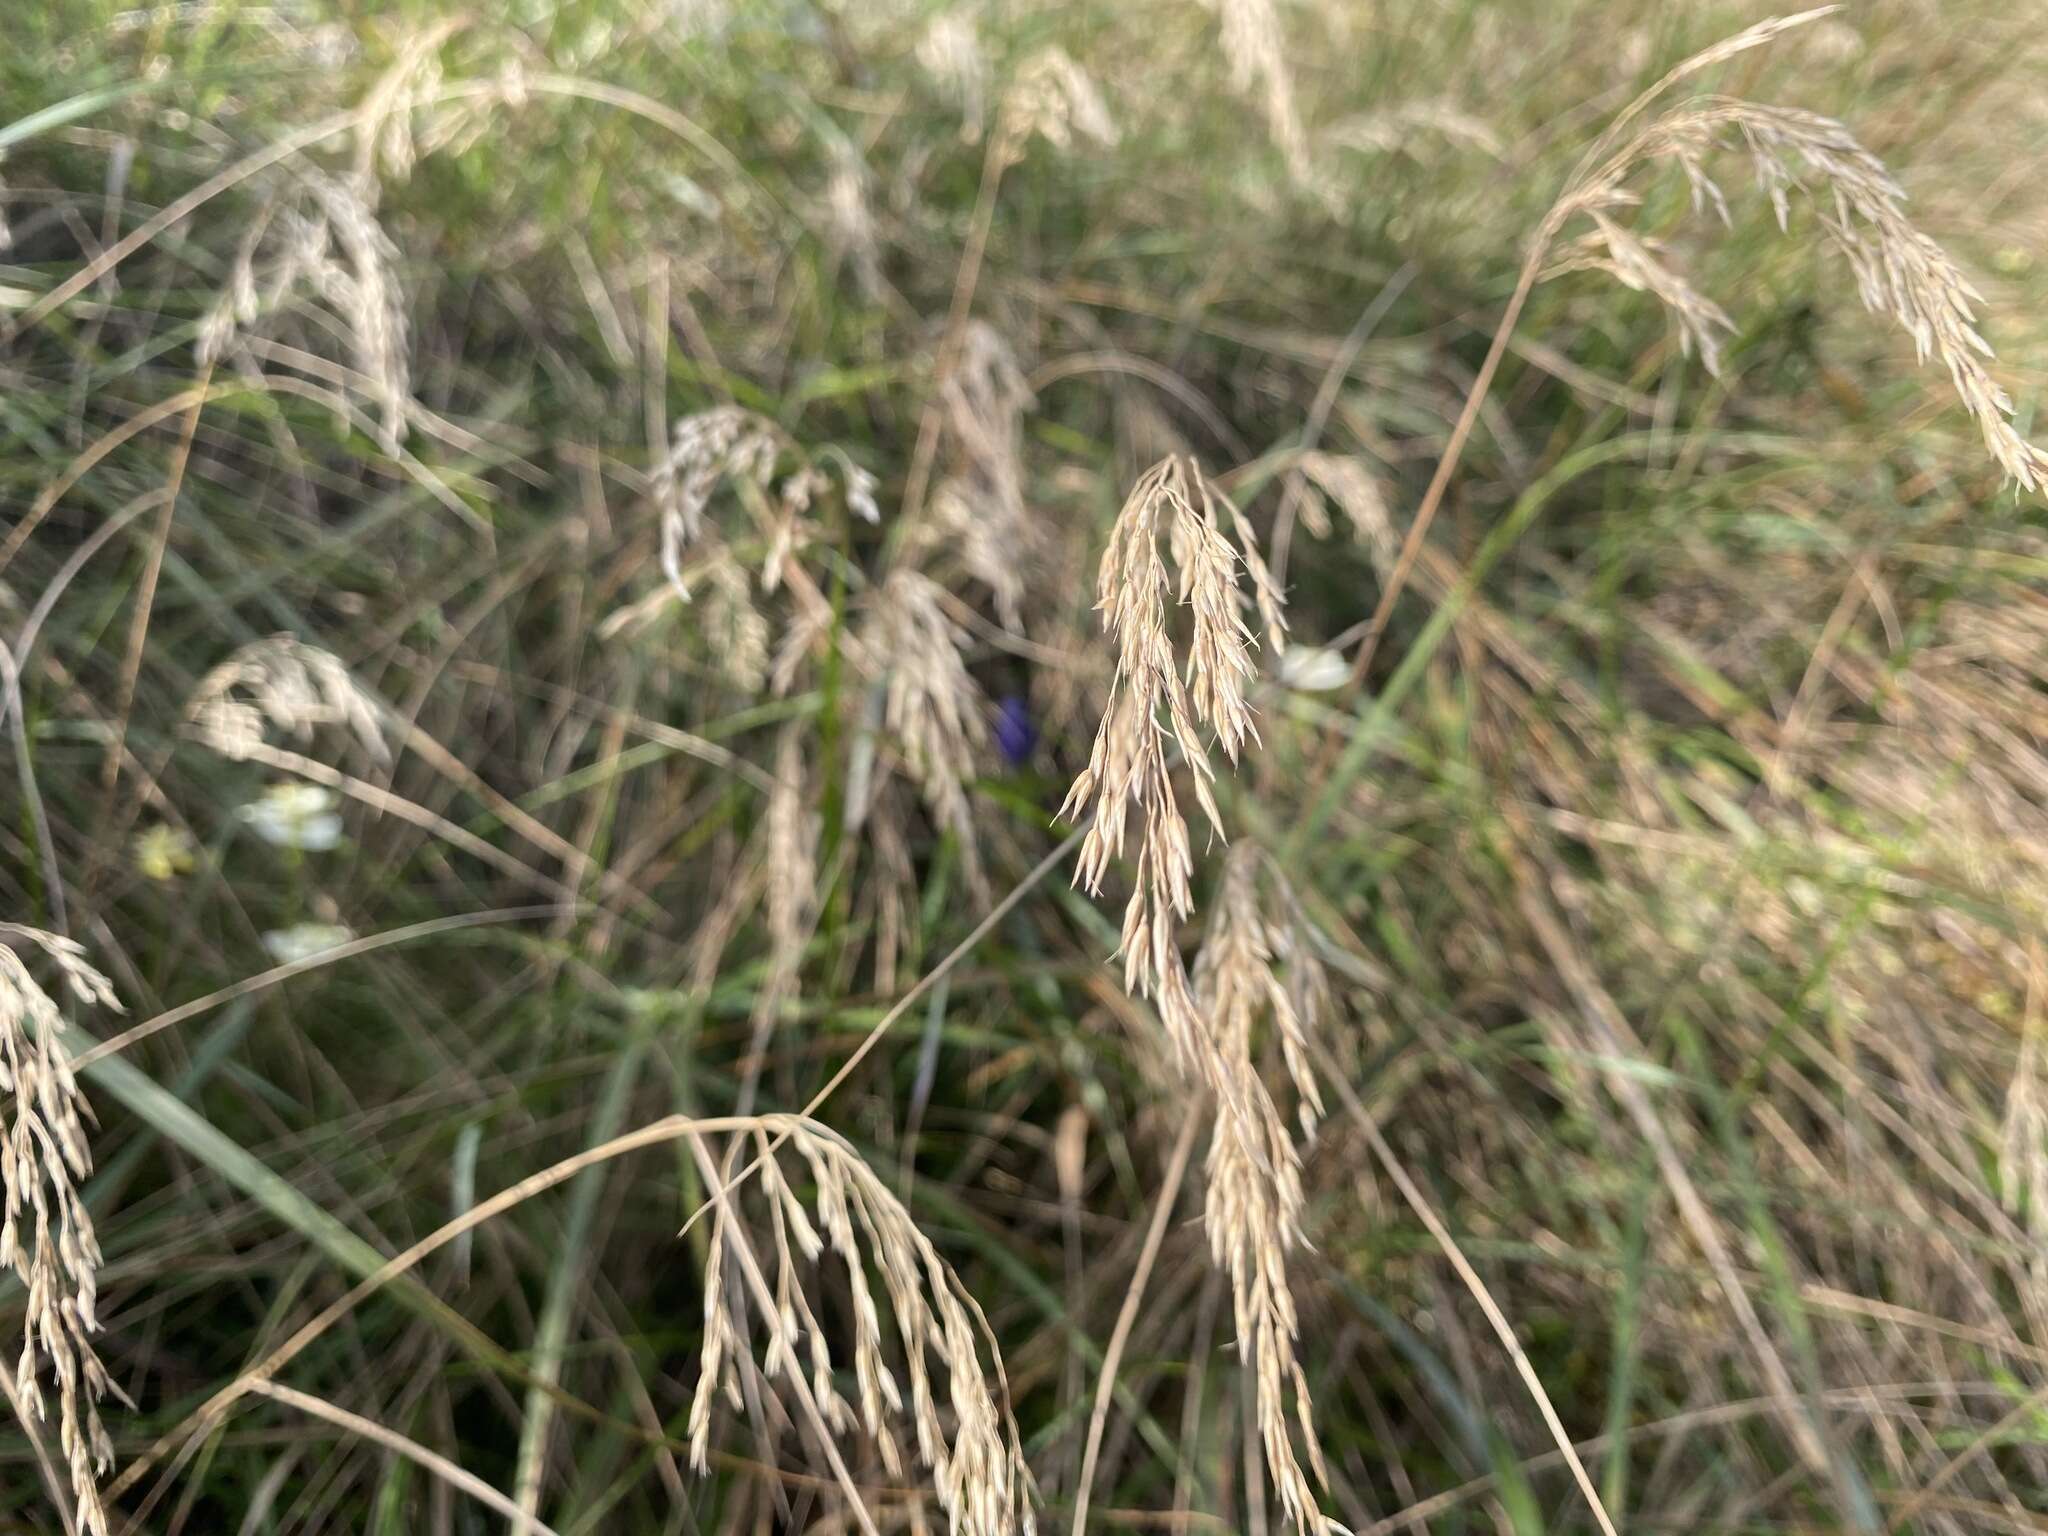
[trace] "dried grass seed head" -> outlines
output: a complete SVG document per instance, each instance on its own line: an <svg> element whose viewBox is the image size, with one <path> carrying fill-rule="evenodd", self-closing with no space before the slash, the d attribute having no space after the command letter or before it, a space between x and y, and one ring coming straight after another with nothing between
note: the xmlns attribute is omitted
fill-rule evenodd
<svg viewBox="0 0 2048 1536"><path fill-rule="evenodd" d="M2014 403L1988 370L1994 351L1975 324L1975 309L1983 298L1944 249L1906 217L1906 191L1844 124L1816 113L1713 95L1671 108L1623 139L1620 132L1645 111L1655 97L1683 78L1833 12L1829 7L1763 23L1686 60L1615 120L1545 221L1545 239L1581 215L1595 226L1562 266L1594 266L1658 297L1674 311L1688 344L1698 344L1710 368L1719 366L1714 334L1731 323L1645 241L1622 229L1611 215L1636 201L1623 184L1635 167L1667 159L1685 175L1697 209L1728 219L1727 202L1711 171L1710 158L1724 149L1742 150L1782 229L1789 230L1794 194L1809 203L1825 236L1847 260L1866 310L1893 319L1912 339L1920 362L1934 356L1945 368L1960 402L1977 423L1990 456L2007 476L2032 493L2048 488L2048 455L2013 426Z"/></svg>
<svg viewBox="0 0 2048 1536"><path fill-rule="evenodd" d="M1220 45L1233 87L1240 92L1259 92L1270 137L1281 152L1291 178L1299 185L1312 180L1307 140L1295 99L1293 77L1285 58L1285 40L1274 0L1211 0L1220 17Z"/></svg>
<svg viewBox="0 0 2048 1536"><path fill-rule="evenodd" d="M399 275L401 253L379 221L373 205L374 183L300 166L284 189L275 191L253 215L230 264L227 283L201 320L195 348L201 365L212 365L227 355L238 338L268 316L279 314L302 292L315 296L332 312L349 340L350 362L379 414L375 433L386 454L397 455L412 402L409 306Z"/></svg>
<svg viewBox="0 0 2048 1536"><path fill-rule="evenodd" d="M409 306L398 278L399 252L377 218L360 181L308 173L306 181L316 212L293 217L296 274L323 297L347 325L357 370L369 379L381 411L381 445L389 454L397 454L411 397Z"/></svg>
<svg viewBox="0 0 2048 1536"><path fill-rule="evenodd" d="M1220 1095L1207 1163L1205 1219L1215 1263L1230 1276L1239 1353L1250 1370L1267 1472L1288 1518L1303 1533L1323 1526L1309 1477L1326 1484L1305 1376L1297 1352L1300 1329L1287 1272L1289 1254L1302 1243L1302 1162L1254 1058L1254 1031L1262 1020L1270 1022L1296 1087L1305 1135L1323 1106L1308 1058L1308 1035L1319 1026L1328 989L1284 881L1261 849L1243 841L1229 852L1194 977L1196 997L1209 1023L1216 1056L1233 1089ZM1309 1462L1305 1472L1290 1425L1297 1428ZM1275 962L1284 953L1289 974L1284 981ZM1262 883L1274 887L1272 902L1262 892Z"/></svg>
<svg viewBox="0 0 2048 1536"><path fill-rule="evenodd" d="M1198 728L1207 724L1232 762L1246 739L1256 736L1245 689L1255 674L1236 576L1240 558L1223 531L1218 499L1191 459L1166 459L1138 479L1115 522L1099 569L1097 605L1117 655L1110 696L1086 766L1070 789L1060 814L1071 821L1093 808L1075 879L1093 894L1124 846L1133 805L1139 817L1137 865L1122 932L1126 987L1155 1001L1184 1064L1227 1092L1228 1078L1217 1069L1178 949L1177 926L1192 910L1193 853L1172 780L1169 743L1180 751L1198 804L1218 835L1223 829L1212 786L1214 772ZM1190 637L1185 671L1176 653L1171 621L1179 608L1188 609ZM1248 542L1249 529L1232 509L1233 527Z"/></svg>
<svg viewBox="0 0 2048 1536"><path fill-rule="evenodd" d="M333 725L346 728L369 756L380 763L390 760L384 734L385 706L354 680L342 662L328 651L283 633L245 645L201 679L188 702L186 716L189 730L212 749L232 759L245 760L262 748L266 723L302 741L310 740L315 727Z"/></svg>
<svg viewBox="0 0 2048 1536"><path fill-rule="evenodd" d="M899 746L905 770L917 785L936 823L956 838L969 884L978 901L988 896L966 784L974 778L988 738L987 701L966 666L963 650L968 637L945 612L942 589L921 573L906 567L895 570L871 598L862 633L882 687L882 727Z"/></svg>
<svg viewBox="0 0 2048 1536"><path fill-rule="evenodd" d="M781 582L783 564L816 531L806 517L816 497L831 487L825 464L837 469L847 511L870 524L878 522L877 478L835 445L809 458L780 426L761 414L739 406L721 405L679 418L672 428L670 450L650 473L649 494L660 516L660 564L671 590L686 603L691 599L690 582L682 566L684 552L704 538L707 508L722 485L734 485L765 522L766 548L760 581L764 591L773 592ZM786 456L798 459L778 486L775 471Z"/></svg>
<svg viewBox="0 0 2048 1536"><path fill-rule="evenodd" d="M719 486L729 479L747 481L764 490L771 481L778 458L789 445L786 434L766 417L737 406L719 406L677 419L672 430L669 454L653 470L651 493L661 518L661 566L672 588L687 602L690 594L681 567L682 552L701 535L706 507Z"/></svg>
<svg viewBox="0 0 2048 1536"><path fill-rule="evenodd" d="M26 1293L16 1384L31 1415L45 1415L44 1379L55 1382L59 1401L59 1438L81 1527L92 1536L108 1536L108 1520L98 1492L98 1478L113 1466L113 1450L96 1405L112 1386L93 1348L100 1250L82 1189L93 1168L87 1129L93 1116L68 1062L61 1011L7 940L30 942L54 963L75 1000L121 1011L109 981L85 960L82 947L70 939L16 924L0 924L0 1101L7 1109L0 1135L0 1187L4 1187L4 1208L0 1208L0 1264L14 1270Z"/></svg>
<svg viewBox="0 0 2048 1536"><path fill-rule="evenodd" d="M957 467L935 488L929 532L919 531L921 544L942 536L953 546L966 573L989 588L1000 620L1013 631L1020 631L1028 571L1039 561L1044 540L1026 508L1022 446L1023 418L1035 399L1010 344L994 326L976 318L963 329L958 353L939 390L948 444Z"/></svg>
<svg viewBox="0 0 2048 1536"><path fill-rule="evenodd" d="M753 1135L761 1160L761 1191L774 1241L775 1313L761 1320L768 1335L760 1366L770 1379L802 1371L830 1426L844 1431L856 1423L876 1442L892 1475L902 1475L895 1424L907 1415L918 1458L932 1473L936 1496L955 1536L1008 1536L1032 1532L1034 1488L1007 1403L1008 1391L995 1341L978 1307L897 1198L842 1137L797 1115L757 1116ZM727 1308L724 1268L740 1237L729 1199L715 1212L706 1280L706 1324L699 1382L689 1421L693 1462L701 1472L708 1463L712 1403L722 1391L735 1409L740 1403L734 1363L750 1338L750 1325ZM804 1290L801 1271L830 1253L843 1269L851 1311L856 1402L848 1403L837 1390L830 1340ZM770 1147L781 1136L808 1173L813 1193L809 1209ZM879 1276L900 1349L891 1360L872 1277ZM979 1349L985 1342L993 1365L984 1367ZM944 1375L943 1407L933 1362Z"/></svg>
<svg viewBox="0 0 2048 1536"><path fill-rule="evenodd" d="M1054 44L1036 51L1021 67L1004 102L1000 128L1008 158L1021 154L1026 141L1036 133L1061 150L1071 147L1077 134L1101 147L1113 147L1120 136L1096 83L1070 55Z"/></svg>
<svg viewBox="0 0 2048 1536"><path fill-rule="evenodd" d="M951 8L934 17L920 37L915 50L917 61L931 78L943 98L960 113L960 138L969 143L981 138L986 117L990 70L973 18L965 9Z"/></svg>
<svg viewBox="0 0 2048 1536"><path fill-rule="evenodd" d="M774 991L793 989L795 972L814 923L817 881L818 820L809 803L805 755L806 735L801 721L785 726L777 738L774 787L769 797L765 822L766 901L771 947L771 972L784 980Z"/></svg>
<svg viewBox="0 0 2048 1536"><path fill-rule="evenodd" d="M881 272L881 245L878 225L872 208L869 173L855 145L844 140L834 144L824 200L824 221L827 243L836 261L851 262L862 296L873 303L886 289Z"/></svg>

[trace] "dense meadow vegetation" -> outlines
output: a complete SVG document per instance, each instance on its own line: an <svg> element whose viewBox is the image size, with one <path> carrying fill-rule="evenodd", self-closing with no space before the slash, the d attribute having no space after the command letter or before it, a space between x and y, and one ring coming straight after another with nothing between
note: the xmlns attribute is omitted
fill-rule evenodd
<svg viewBox="0 0 2048 1536"><path fill-rule="evenodd" d="M11 0L0 34L0 1532L894 1532L2039 1532L2048 1520L2048 459L2048 93L2038 4L1880 0L1791 15L1729 0L397 0Z"/></svg>

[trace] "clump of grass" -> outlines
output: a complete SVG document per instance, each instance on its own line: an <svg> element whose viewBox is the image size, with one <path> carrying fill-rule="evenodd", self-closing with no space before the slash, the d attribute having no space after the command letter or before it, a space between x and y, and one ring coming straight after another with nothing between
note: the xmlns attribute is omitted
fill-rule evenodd
<svg viewBox="0 0 2048 1536"><path fill-rule="evenodd" d="M2043 910L2039 511L1950 468L1925 422L1940 381L1851 361L1808 250L1842 254L1865 303L1940 362L2006 478L2038 488L2025 339L1992 361L1961 252L2026 291L2034 217L2023 18L1874 0L1847 24L1785 17L1688 54L1725 21L1631 1L1419 11L1388 29L1359 7L1243 0L1064 7L589 3L533 16L361 20L219 0L120 16L46 7L0 67L23 110L1 113L0 410L5 723L21 805L0 824L0 892L22 917L87 934L148 1022L79 1058L107 1118L94 1214L118 1265L65 1266L88 1117L79 1088L5 1098L19 1220L0 1318L90 1298L158 1444L95 1493L103 1518L287 1531L443 1522L446 1488L549 1529L1029 1527L1033 1484L1117 1523L1535 1529L1562 1466L1605 1529L1729 1522L1853 1528L2011 1522L2048 1475L2027 1439L2048 1204L2035 929ZM701 1319L656 1185L605 1177L615 1155L687 1140L707 1192ZM14 1081L69 1067L20 977L77 951L16 933ZM88 1503L25 1430L4 1443L0 1517ZM1663 209L1683 187L1714 222L1712 261L1762 278L1744 333ZM1090 893L1133 875L1120 930L1052 879L1075 850ZM256 1435L215 1434L231 1401L312 1414ZM74 1349L76 1434L95 1481L92 1356ZM63 1395L62 1330L35 1321L33 1369ZM1178 1220L1199 1134L1209 1136L1199 1230ZM221 755L290 776L257 800ZM1763 194L1752 218L1721 187L1736 164Z"/></svg>

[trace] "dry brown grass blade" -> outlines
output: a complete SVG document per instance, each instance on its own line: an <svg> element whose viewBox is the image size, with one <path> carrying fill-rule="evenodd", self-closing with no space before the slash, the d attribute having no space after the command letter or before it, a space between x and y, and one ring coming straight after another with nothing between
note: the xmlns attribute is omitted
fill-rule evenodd
<svg viewBox="0 0 2048 1536"><path fill-rule="evenodd" d="M122 757L121 747L124 742L160 573L170 537L177 502L213 370L209 362L192 390L194 401L186 413L172 459L161 506L161 514L149 546L149 551L134 603L129 634L113 710L114 748L103 758L103 787L111 794Z"/></svg>
<svg viewBox="0 0 2048 1536"><path fill-rule="evenodd" d="M105 1491L109 1500L121 1497L167 1456L193 1444L219 1426L241 1398L267 1381L372 1295L435 1252L518 1205L568 1181L585 1170L633 1152L694 1136L747 1131L757 1123L752 1117L694 1118L675 1114L626 1133L560 1161L479 1202L392 1257L301 1326L293 1334L201 1404L185 1421L164 1434L126 1465Z"/></svg>
<svg viewBox="0 0 2048 1536"><path fill-rule="evenodd" d="M1886 1533L1894 1533L1902 1529L1926 1508L1935 1503L1942 1489L1974 1461L1984 1456L2003 1443L2021 1425L2038 1415L2044 1405L2048 1405L2048 1386L2042 1386L2019 1400L2000 1419L1973 1436L1928 1479L1918 1487L1900 1496L1886 1523Z"/></svg>
<svg viewBox="0 0 2048 1536"><path fill-rule="evenodd" d="M557 898L560 902L573 906L581 903L579 893L563 881L536 868L404 796L299 753L254 742L243 749L244 758L336 790L365 805L422 829L533 889Z"/></svg>
<svg viewBox="0 0 2048 1536"><path fill-rule="evenodd" d="M647 1125L565 1159L474 1205L396 1255L300 1327L260 1361L213 1394L182 1423L158 1438L145 1452L134 1458L108 1486L108 1498L117 1498L134 1487L146 1473L168 1455L212 1432L256 1382L266 1381L379 1289L407 1272L435 1251L519 1204L565 1182L586 1169L646 1147L667 1144L688 1135L745 1129L748 1120L695 1120L679 1114Z"/></svg>
<svg viewBox="0 0 2048 1536"><path fill-rule="evenodd" d="M188 389L145 407L81 451L51 483L39 493L0 545L0 573L5 571L26 541L72 485L120 446L162 421L203 406L208 400L245 389L241 383L212 384Z"/></svg>
<svg viewBox="0 0 2048 1536"><path fill-rule="evenodd" d="M562 860L565 875L580 880L578 873L589 863L577 844L557 834L483 780L436 739L415 725L407 727L404 744L450 781L478 797L499 819L530 843ZM600 868L592 872L600 888L621 904L645 903L647 898L609 869Z"/></svg>

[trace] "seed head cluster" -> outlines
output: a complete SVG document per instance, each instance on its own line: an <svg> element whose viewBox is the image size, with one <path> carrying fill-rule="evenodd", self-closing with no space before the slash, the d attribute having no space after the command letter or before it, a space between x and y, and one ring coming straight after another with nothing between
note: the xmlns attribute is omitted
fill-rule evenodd
<svg viewBox="0 0 2048 1536"><path fill-rule="evenodd" d="M867 1433L892 1477L908 1470L898 1431L907 1416L918 1461L932 1473L936 1496L956 1536L1031 1536L1033 1485L1009 1411L999 1355L979 1308L891 1190L843 1138L812 1121L790 1115L762 1115L753 1131L764 1217L772 1233L773 1313L759 1320L766 1337L758 1368L770 1382L808 1372L807 1387L833 1434ZM728 1200L716 1212L705 1284L705 1326L699 1383L688 1421L692 1460L700 1471L708 1464L713 1402L721 1394L735 1412L743 1406L738 1369L753 1327L734 1305L724 1277L746 1239ZM830 1253L843 1270L850 1315L855 1401L839 1392L831 1346L801 1273ZM778 1140L809 1175L812 1203L808 1209L778 1157ZM898 1346L893 1363L872 1278L878 1274ZM994 1362L994 1380L981 1362L984 1341Z"/></svg>
<svg viewBox="0 0 2048 1536"><path fill-rule="evenodd" d="M1978 424L1990 457L2011 480L2032 493L2048 486L2048 456L2013 426L2014 402L1988 370L1995 353L1974 320L1982 296L1944 249L1906 216L1907 193L1884 165L1842 122L1811 112L1724 96L1708 96L1669 108L1590 164L1553 208L1541 240L1581 215L1594 227L1562 253L1555 269L1596 268L1660 299L1676 317L1687 350L1697 347L1710 370L1719 371L1718 334L1734 329L1729 316L1691 284L1651 242L1627 230L1614 215L1638 201L1625 182L1636 168L1658 160L1676 165L1688 181L1695 208L1730 222L1727 200L1712 173L1711 159L1723 150L1742 152L1781 229L1789 232L1795 196L1810 205L1825 238L1847 261L1866 310L1893 320L1911 337L1920 362L1933 356L1945 368L1960 402ZM1765 23L1693 57L1667 77L1658 89L1829 13L1829 8Z"/></svg>
<svg viewBox="0 0 2048 1536"><path fill-rule="evenodd" d="M1199 728L1207 725L1230 762L1256 733L1245 690L1256 673L1237 580L1240 556L1223 531L1218 498L1191 458L1166 459L1139 479L1118 515L1100 565L1097 606L1118 658L1111 692L1085 768L1070 788L1060 814L1071 821L1094 809L1079 857L1076 880L1094 895L1124 850L1133 808L1138 820L1134 891L1126 907L1122 936L1126 987L1155 1001L1183 1066L1226 1088L1180 956L1177 927L1193 910L1193 853L1172 777L1175 757L1186 767L1197 804L1219 837L1224 829L1213 791L1214 773ZM1188 610L1188 656L1184 671L1176 650L1173 619L1180 608Z"/></svg>
<svg viewBox="0 0 2048 1536"><path fill-rule="evenodd" d="M281 633L241 647L201 679L188 700L186 716L189 731L210 748L231 759L245 760L261 750L267 725L305 742L318 726L337 726L347 730L368 757L381 763L390 759L384 733L385 706L355 680L343 663L329 651Z"/></svg>
<svg viewBox="0 0 2048 1536"><path fill-rule="evenodd" d="M1254 1058L1254 1026L1269 1019L1299 1096L1304 1129L1311 1128L1322 1104L1308 1064L1307 1036L1321 1017L1328 988L1290 902L1277 926L1259 896L1263 854L1246 842L1226 857L1221 889L1192 981L1183 965L1177 929L1192 910L1193 854L1173 784L1174 753L1185 763L1197 802L1216 833L1223 831L1200 725L1209 726L1230 761L1257 735L1245 692L1255 673L1238 574L1243 566L1270 646L1285 647L1282 595L1241 512L1212 488L1192 460L1176 455L1139 478L1116 521L1099 572L1098 607L1117 654L1117 671L1089 763L1070 790L1062 815L1095 810L1081 849L1078 880L1094 894L1124 848L1131 809L1137 811L1137 863L1123 927L1125 985L1155 1002L1183 1069L1205 1083L1216 1099L1204 1217L1216 1263L1230 1276L1239 1349L1251 1373L1266 1468L1288 1518L1304 1533L1322 1524L1309 1474L1324 1482L1305 1379L1296 1354L1299 1324L1285 1266L1301 1238L1302 1186L1300 1157ZM1187 662L1179 661L1173 619L1187 609ZM1296 1450L1295 1426L1308 1456L1306 1471ZM1275 964L1281 952L1289 958L1285 982Z"/></svg>
<svg viewBox="0 0 2048 1536"><path fill-rule="evenodd" d="M93 1169L87 1130L93 1116L68 1063L61 1011L8 941L27 942L53 963L75 1001L121 1011L108 980L85 960L82 948L70 939L15 924L0 924L0 1109L0 1188L4 1188L4 1214L0 1214L0 1264L12 1269L27 1293L15 1384L31 1415L45 1416L44 1380L57 1389L59 1438L81 1527L92 1536L106 1536L109 1529L97 1482L112 1466L113 1450L96 1406L111 1386L91 1342L99 1327L95 1309L101 1253L81 1188Z"/></svg>
<svg viewBox="0 0 2048 1536"><path fill-rule="evenodd" d="M1308 1474L1326 1484L1307 1384L1297 1354L1299 1323L1287 1272L1288 1257L1302 1242L1302 1163L1296 1145L1254 1059L1254 1026L1269 1023L1294 1084L1304 1135L1312 1133L1323 1104L1309 1064L1308 1038L1322 1023L1328 983L1288 897L1271 904L1261 896L1262 875L1285 887L1264 851L1243 841L1226 856L1216 902L1194 973L1195 993L1213 1032L1215 1054L1236 1089L1220 1097L1208 1155L1204 1219L1215 1264L1230 1277L1238 1351L1250 1371L1266 1469L1286 1517L1305 1533L1323 1525ZM1305 1472L1290 1425L1290 1411L1309 1465Z"/></svg>

